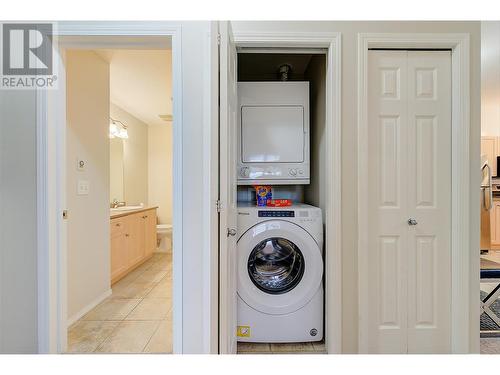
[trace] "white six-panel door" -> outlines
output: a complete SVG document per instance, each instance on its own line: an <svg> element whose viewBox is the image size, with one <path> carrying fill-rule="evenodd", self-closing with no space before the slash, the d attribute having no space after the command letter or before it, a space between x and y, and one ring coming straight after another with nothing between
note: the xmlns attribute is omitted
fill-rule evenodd
<svg viewBox="0 0 500 375"><path fill-rule="evenodd" d="M366 210L368 229L368 263L367 285L370 290L366 293L368 310L361 313L368 322L364 334L366 351L374 353L429 353L450 352L451 222L451 53L447 51L370 51L368 69L368 172L365 183L369 198Z"/></svg>

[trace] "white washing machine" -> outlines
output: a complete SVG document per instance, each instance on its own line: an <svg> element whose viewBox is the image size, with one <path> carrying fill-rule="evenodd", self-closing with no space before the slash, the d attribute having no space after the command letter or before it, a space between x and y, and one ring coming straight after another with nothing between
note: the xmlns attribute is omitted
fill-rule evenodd
<svg viewBox="0 0 500 375"><path fill-rule="evenodd" d="M323 337L323 231L321 209L310 205L298 204L289 207L273 208L239 204L238 209L238 270L238 316L237 341L271 343L321 341Z"/></svg>

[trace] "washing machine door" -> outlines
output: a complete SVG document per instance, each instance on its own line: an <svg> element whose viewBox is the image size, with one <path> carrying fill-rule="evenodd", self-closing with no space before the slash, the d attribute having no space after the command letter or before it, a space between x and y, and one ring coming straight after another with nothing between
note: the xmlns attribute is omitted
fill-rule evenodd
<svg viewBox="0 0 500 375"><path fill-rule="evenodd" d="M321 284L323 272L322 252L318 245L308 232L301 227L291 222L280 220L270 220L256 225L245 232L238 242L238 293L245 303L251 307L263 313L277 315L291 313L301 308L309 302L315 294Z"/></svg>

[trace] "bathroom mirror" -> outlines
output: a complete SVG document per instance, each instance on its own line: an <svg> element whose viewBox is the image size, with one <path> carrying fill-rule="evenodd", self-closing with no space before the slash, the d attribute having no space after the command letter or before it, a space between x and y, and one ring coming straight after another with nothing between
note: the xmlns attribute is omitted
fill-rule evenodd
<svg viewBox="0 0 500 375"><path fill-rule="evenodd" d="M124 202L128 205L138 205L151 203L148 199L148 132L145 124L138 129L130 125L129 131L132 136L128 138L121 138L117 137L109 139L110 165L110 204L115 200L119 202Z"/></svg>
<svg viewBox="0 0 500 375"><path fill-rule="evenodd" d="M124 148L123 139L119 138L112 138L108 141L110 141L110 202L116 200L120 202L124 201Z"/></svg>

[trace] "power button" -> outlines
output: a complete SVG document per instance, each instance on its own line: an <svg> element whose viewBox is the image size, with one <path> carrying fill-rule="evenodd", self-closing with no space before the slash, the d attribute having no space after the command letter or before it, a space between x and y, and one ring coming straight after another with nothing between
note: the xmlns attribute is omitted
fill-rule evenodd
<svg viewBox="0 0 500 375"><path fill-rule="evenodd" d="M249 175L249 168L247 167L243 167L240 169L240 173L241 177L248 177Z"/></svg>

